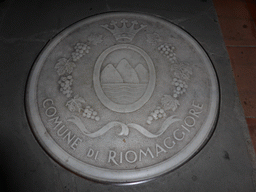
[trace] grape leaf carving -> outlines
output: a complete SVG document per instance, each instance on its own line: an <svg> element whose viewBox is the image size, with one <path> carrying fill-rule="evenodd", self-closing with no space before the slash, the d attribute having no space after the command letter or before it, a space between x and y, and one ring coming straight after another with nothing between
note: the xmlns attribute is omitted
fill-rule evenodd
<svg viewBox="0 0 256 192"><path fill-rule="evenodd" d="M65 58L61 58L61 60L60 58L55 66L55 69L57 69L57 72L59 76L62 75L63 75L67 72L69 74L71 74L73 72L73 68L76 67L75 63L70 61L69 60Z"/></svg>
<svg viewBox="0 0 256 192"><path fill-rule="evenodd" d="M88 38L88 41L94 45L96 45L102 42L103 40L102 39L102 35L95 34L91 34Z"/></svg>
<svg viewBox="0 0 256 192"><path fill-rule="evenodd" d="M164 109L164 110L168 110L172 109L172 111L175 111L180 104L178 100L173 98L171 95L164 95L161 100L161 104L163 105Z"/></svg>
<svg viewBox="0 0 256 192"><path fill-rule="evenodd" d="M192 68L188 66L189 65L182 63L178 63L180 64L174 64L171 66L171 70L175 72L173 73L175 77L185 80L189 80L191 75L192 75Z"/></svg>
<svg viewBox="0 0 256 192"><path fill-rule="evenodd" d="M82 108L82 103L85 103L85 100L81 97L78 96L80 95L76 95L75 97L74 95L74 98L68 101L66 105L71 112L78 111L76 112L81 112Z"/></svg>
<svg viewBox="0 0 256 192"><path fill-rule="evenodd" d="M152 34L146 34L147 40L147 42L153 44L151 45L156 45L157 43L162 41L161 38L158 33L154 33Z"/></svg>

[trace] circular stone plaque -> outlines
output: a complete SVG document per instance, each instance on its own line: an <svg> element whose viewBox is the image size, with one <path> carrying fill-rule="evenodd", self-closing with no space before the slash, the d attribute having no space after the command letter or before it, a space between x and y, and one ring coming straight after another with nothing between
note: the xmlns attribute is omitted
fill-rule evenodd
<svg viewBox="0 0 256 192"><path fill-rule="evenodd" d="M45 150L60 164L78 174L91 179L104 182L124 183L144 181L163 174L176 168L188 160L199 151L209 138L214 128L217 119L219 100L219 91L216 75L211 62L205 52L195 40L180 28L164 20L147 15L131 13L109 13L88 18L69 27L54 38L45 48L36 61L30 75L27 87L26 106L29 120L33 131L37 139Z"/></svg>

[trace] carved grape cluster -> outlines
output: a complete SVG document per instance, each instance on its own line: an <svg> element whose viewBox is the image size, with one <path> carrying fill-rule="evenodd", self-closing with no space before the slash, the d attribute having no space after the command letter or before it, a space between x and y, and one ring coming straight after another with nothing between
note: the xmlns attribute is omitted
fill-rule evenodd
<svg viewBox="0 0 256 192"><path fill-rule="evenodd" d="M71 87L73 83L73 79L72 75L67 75L69 76L64 76L60 77L60 81L59 79L58 83L60 86L60 90L66 97L70 98L73 91L72 92Z"/></svg>
<svg viewBox="0 0 256 192"><path fill-rule="evenodd" d="M77 61L78 60L86 54L88 54L90 49L90 46L84 43L77 43L74 48L75 49L74 53L73 51L71 55L73 60L73 61Z"/></svg>
<svg viewBox="0 0 256 192"><path fill-rule="evenodd" d="M83 115L82 113L83 117L85 117L89 119L96 120L94 121L99 121L100 119L100 117L98 115L97 111L96 111L92 108L90 108L92 107L88 105L84 110Z"/></svg>
<svg viewBox="0 0 256 192"><path fill-rule="evenodd" d="M181 81L183 80L177 78L173 78L172 85L176 86L175 87L175 88L174 92L173 97L176 98L180 95L181 95L186 92L186 91L188 87L188 86L185 81Z"/></svg>
<svg viewBox="0 0 256 192"><path fill-rule="evenodd" d="M166 117L166 113L165 112L163 108L162 110L162 108L158 106L159 107L155 107L157 108L148 116L147 120L147 124L148 124L150 125L154 119L155 120L161 119Z"/></svg>
<svg viewBox="0 0 256 192"><path fill-rule="evenodd" d="M175 48L176 47L165 44L163 44L158 47L159 52L169 59L171 62L171 63L175 63L177 60L175 52L174 54Z"/></svg>
<svg viewBox="0 0 256 192"><path fill-rule="evenodd" d="M103 41L102 37L104 37L102 35L98 34L91 34L86 41L88 43L77 42L74 47L74 50L68 58L64 58L64 57L58 59L58 60L54 67L55 68L57 73L60 77L59 82L58 80L59 88L60 92L70 99L67 101L66 106L71 112L83 113L82 115L85 117L99 121L100 119L97 112L94 110L89 106L88 106L84 109L82 105L86 103L85 99L84 99L78 95L77 95L73 97L73 93L72 88L73 80L72 73L75 67L76 67L76 63L74 63L80 59L80 58L89 53L91 48L89 45L93 45L95 46Z"/></svg>

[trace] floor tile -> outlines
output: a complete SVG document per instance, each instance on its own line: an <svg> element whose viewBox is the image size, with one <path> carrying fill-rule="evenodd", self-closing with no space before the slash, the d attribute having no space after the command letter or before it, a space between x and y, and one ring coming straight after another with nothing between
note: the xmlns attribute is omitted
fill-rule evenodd
<svg viewBox="0 0 256 192"><path fill-rule="evenodd" d="M250 19L251 17L250 13L248 10L247 4L245 1L241 0L213 0L217 14L220 17L230 18L237 19Z"/></svg>
<svg viewBox="0 0 256 192"><path fill-rule="evenodd" d="M214 2L219 21L223 35L226 46L229 45L234 45L232 46L239 45L256 45L256 34L255 25L252 18L245 1L231 0L215 0L212 2Z"/></svg>
<svg viewBox="0 0 256 192"><path fill-rule="evenodd" d="M233 69L234 74L237 85L240 98L242 105L244 109L245 115L247 117L251 116L256 117L256 96L255 98L256 92L256 56L255 58L256 52L256 47L227 47L229 55L231 60L231 64Z"/></svg>
<svg viewBox="0 0 256 192"><path fill-rule="evenodd" d="M246 118L247 123L249 130L250 135L251 137L252 143L254 147L255 153L256 151L256 118Z"/></svg>
<svg viewBox="0 0 256 192"><path fill-rule="evenodd" d="M221 18L223 19L219 19L222 30L223 35L226 46L231 45L235 46L240 45L246 45L244 46L251 45L256 45L256 33L254 23L252 20L241 19L237 19Z"/></svg>
<svg viewBox="0 0 256 192"><path fill-rule="evenodd" d="M248 9L250 12L252 18L253 18L255 24L256 22L256 1L254 0L246 0Z"/></svg>

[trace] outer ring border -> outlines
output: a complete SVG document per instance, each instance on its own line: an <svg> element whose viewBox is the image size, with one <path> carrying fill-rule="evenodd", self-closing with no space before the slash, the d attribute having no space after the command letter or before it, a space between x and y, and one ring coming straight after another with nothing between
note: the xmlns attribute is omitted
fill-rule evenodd
<svg viewBox="0 0 256 192"><path fill-rule="evenodd" d="M163 19L158 17L140 13L128 12L112 12L110 13L105 13L90 17L77 22L56 35L52 40L48 42L36 60L30 72L26 90L26 97L25 99L27 116L33 132L36 138L47 153L58 163L72 171L84 177L103 182L122 183L136 183L142 181L148 180L166 173L179 167L193 157L204 145L208 140L215 127L217 120L219 108L219 89L217 77L213 65L205 51L195 39L185 31L169 21ZM190 145L188 145L177 154L171 158L155 165L144 168L133 170L111 170L97 167L90 165L78 160L71 156L55 143L48 133L41 121L37 105L37 98L36 93L37 87L37 83L44 59L52 49L54 47L64 38L73 31L86 23L94 21L103 16L117 16L115 15L123 16L129 14L146 19L151 18L152 19L168 26L172 26L172 30L177 32L186 39L189 38L188 40L201 55L202 59L206 64L212 84L213 85L211 91L212 93L211 98L210 111L206 121L196 136L191 140Z"/></svg>

